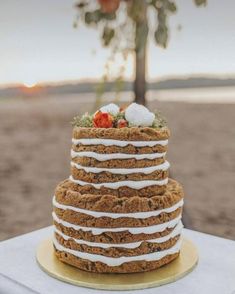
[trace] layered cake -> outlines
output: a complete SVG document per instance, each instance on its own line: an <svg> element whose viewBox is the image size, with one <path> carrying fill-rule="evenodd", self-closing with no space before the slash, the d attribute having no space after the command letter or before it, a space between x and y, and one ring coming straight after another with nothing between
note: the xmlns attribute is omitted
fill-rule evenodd
<svg viewBox="0 0 235 294"><path fill-rule="evenodd" d="M108 104L93 114L85 114L81 117L75 117L74 122L71 155L71 174L69 178L59 184L56 188L53 203L54 236L53 241L56 256L63 262L69 264L86 271L101 273L128 273L149 271L165 265L177 258L180 253L182 224L181 219L183 203L183 191L181 185L173 179L168 179L169 163L166 159L167 146L170 132L164 120L159 113L153 113L143 106L133 103L124 109L120 109L116 104Z"/></svg>

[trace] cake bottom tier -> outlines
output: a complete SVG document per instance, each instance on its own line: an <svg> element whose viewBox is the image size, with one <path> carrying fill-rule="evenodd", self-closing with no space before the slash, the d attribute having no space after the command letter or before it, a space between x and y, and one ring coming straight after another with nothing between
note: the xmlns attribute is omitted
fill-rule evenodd
<svg viewBox="0 0 235 294"><path fill-rule="evenodd" d="M85 195L72 191L67 187L57 190L53 199L53 212L54 228L55 232L53 241L56 255L62 262L72 265L82 270L99 273L132 273L149 271L156 269L169 263L179 256L181 245L181 233L183 226L181 222L181 217L183 205L183 191L181 186L175 181L169 180L166 192L162 195L158 195L151 197L122 197L122 199L114 195Z"/></svg>
<svg viewBox="0 0 235 294"><path fill-rule="evenodd" d="M118 266L110 266L104 263L100 262L94 262L74 256L73 254L62 251L60 251L55 248L55 253L58 259L63 262L70 265L74 266L82 270L91 272L100 273L133 273L149 271L156 269L168 264L174 260L179 256L180 252L175 252L177 253L167 255L159 260L153 261L144 261L146 260L127 262L122 264Z"/></svg>
<svg viewBox="0 0 235 294"><path fill-rule="evenodd" d="M157 251L147 254L135 256L127 257L115 258L99 255L82 252L72 249L65 247L62 244L61 245L55 237L53 241L55 253L58 259L63 262L71 265L83 270L91 272L102 273L130 273L143 272L153 270L163 266L169 263L178 257L180 252L181 240L179 240L171 247L165 250Z"/></svg>

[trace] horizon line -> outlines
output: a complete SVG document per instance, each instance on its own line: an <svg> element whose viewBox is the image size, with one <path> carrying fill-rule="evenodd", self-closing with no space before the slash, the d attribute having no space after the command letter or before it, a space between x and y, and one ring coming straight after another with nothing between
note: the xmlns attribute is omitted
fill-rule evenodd
<svg viewBox="0 0 235 294"><path fill-rule="evenodd" d="M180 79L185 80L191 78L212 78L224 80L228 79L232 79L235 78L235 73L231 74L207 73L198 73L196 74L191 74L169 75L165 75L158 78L154 78L148 79L147 78L146 83L151 83L165 81L175 79ZM102 82L102 79L96 78L84 78L80 79L73 79L53 81L37 82L31 87L37 87L58 86L69 85L87 83L97 83ZM2 90L12 88L24 87L27 88L27 85L23 82L14 82L16 83L11 83L1 84L0 82L0 89ZM131 82L135 81L132 79L126 78L122 80L125 82ZM114 80L109 80L111 81L107 81L107 83L111 83L116 81Z"/></svg>

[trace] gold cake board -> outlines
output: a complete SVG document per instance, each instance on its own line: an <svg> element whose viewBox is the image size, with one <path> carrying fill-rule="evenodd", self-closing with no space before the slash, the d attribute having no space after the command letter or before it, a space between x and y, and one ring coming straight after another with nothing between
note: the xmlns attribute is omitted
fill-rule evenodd
<svg viewBox="0 0 235 294"><path fill-rule="evenodd" d="M128 274L107 274L91 273L83 271L59 261L55 255L52 240L48 239L41 242L37 250L36 258L39 265L42 269L44 271L51 276L62 281L79 286L97 289L116 290L129 290L149 288L159 286L176 281L191 272L197 264L198 260L198 253L196 247L190 240L183 238L182 246L180 256L175 260L169 264L158 269L149 272Z"/></svg>

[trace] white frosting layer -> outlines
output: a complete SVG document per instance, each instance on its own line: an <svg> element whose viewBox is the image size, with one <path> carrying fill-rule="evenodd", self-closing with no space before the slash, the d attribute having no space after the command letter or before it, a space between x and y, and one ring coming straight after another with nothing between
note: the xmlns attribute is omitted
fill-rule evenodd
<svg viewBox="0 0 235 294"><path fill-rule="evenodd" d="M88 139L77 139L73 138L72 141L73 144L78 145L80 144L85 145L96 145L113 146L126 147L124 146L132 145L136 147L152 147L158 145L165 146L168 144L168 140L150 141L124 141L112 139Z"/></svg>
<svg viewBox="0 0 235 294"><path fill-rule="evenodd" d="M54 220L55 221L59 224L60 224L66 227L73 228L74 230L91 231L93 235L99 235L105 232L119 232L128 231L132 234L140 234L142 233L147 234L151 234L164 231L164 230L168 228L172 228L176 226L180 220L181 219L181 215L180 215L174 219L167 222L155 225L142 227L132 227L112 228L106 228L90 227L86 227L78 225L73 224L65 221L59 218L58 217L55 213L56 212L52 212L52 216Z"/></svg>
<svg viewBox="0 0 235 294"><path fill-rule="evenodd" d="M54 239L53 237L53 242L55 247L57 250L66 252L71 254L79 258L85 259L94 262L101 262L106 264L109 266L118 266L126 262L137 261L143 260L144 261L155 261L159 260L168 255L170 255L176 253L180 251L181 244L181 240L180 240L172 247L168 249L160 251L142 255L134 256L124 256L116 258L95 254L87 253L74 250L67 248L58 243L58 242L55 237Z"/></svg>
<svg viewBox="0 0 235 294"><path fill-rule="evenodd" d="M90 242L85 240L79 239L74 238L64 234L55 227L54 226L54 231L59 235L65 240L67 240L71 239L77 243L78 244L84 244L93 247L97 247L106 249L109 248L125 248L132 249L137 248L144 242L155 243L159 244L165 242L166 242L172 238L176 237L177 235L181 234L181 233L183 226L182 222L180 221L174 229L167 235L163 237L147 240L137 242L127 243L112 243L114 244L108 243L104 243Z"/></svg>
<svg viewBox="0 0 235 294"><path fill-rule="evenodd" d="M94 188L99 189L103 186L104 187L112 189L117 189L125 186L134 189L140 189L154 185L160 186L165 185L168 183L168 178L161 180L153 180L133 181L126 181L110 182L106 182L98 184L86 182L80 180L74 179L72 175L69 178L69 180L73 182L82 186L89 185L93 186Z"/></svg>
<svg viewBox="0 0 235 294"><path fill-rule="evenodd" d="M182 198L179 202L172 206L168 208L151 211L144 212L124 213L120 213L102 212L89 210L67 205L61 204L56 201L55 196L53 198L53 206L63 210L67 210L68 209L79 213L83 213L91 216L96 218L103 217L109 217L115 219L122 217L134 218L139 219L143 219L148 218L153 216L157 216L162 213L170 213L183 206L183 200Z"/></svg>
<svg viewBox="0 0 235 294"><path fill-rule="evenodd" d="M165 156L166 154L166 152L162 153L142 154L133 154L117 153L103 154L90 151L77 152L73 150L71 150L71 156L72 158L79 157L87 157L94 158L99 161L105 161L115 159L131 159L133 158L139 160L144 159L148 159L152 160L157 158L161 158Z"/></svg>
<svg viewBox="0 0 235 294"><path fill-rule="evenodd" d="M88 167L82 166L74 162L71 162L71 166L78 168L76 169L81 169L88 173L95 173L108 172L112 174L122 174L126 175L127 174L140 173L149 174L159 170L165 171L169 169L170 165L168 161L166 161L162 164L158 164L160 165L155 166L140 168L129 168L131 169L125 168L106 168Z"/></svg>

